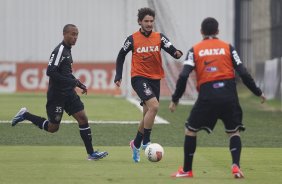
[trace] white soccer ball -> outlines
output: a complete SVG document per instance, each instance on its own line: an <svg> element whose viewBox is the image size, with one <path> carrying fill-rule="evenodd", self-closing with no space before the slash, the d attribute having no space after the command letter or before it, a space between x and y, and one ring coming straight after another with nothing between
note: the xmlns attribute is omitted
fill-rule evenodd
<svg viewBox="0 0 282 184"><path fill-rule="evenodd" d="M157 162L161 160L164 155L164 150L163 148L160 144L156 143L152 143L148 145L145 150L145 155L149 161L153 162Z"/></svg>

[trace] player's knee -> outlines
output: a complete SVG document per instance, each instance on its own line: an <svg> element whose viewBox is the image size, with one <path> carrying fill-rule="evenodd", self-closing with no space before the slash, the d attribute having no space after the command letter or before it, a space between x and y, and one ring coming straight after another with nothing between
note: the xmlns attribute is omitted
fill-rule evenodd
<svg viewBox="0 0 282 184"><path fill-rule="evenodd" d="M80 125L88 123L88 119L85 113L83 112L85 111L81 111L79 112L74 114L73 116L77 121Z"/></svg>
<svg viewBox="0 0 282 184"><path fill-rule="evenodd" d="M233 137L234 136L239 136L240 138L240 132L239 131L235 131L237 132L228 133L229 138Z"/></svg>
<svg viewBox="0 0 282 184"><path fill-rule="evenodd" d="M88 119L87 116L82 116L81 118L81 122L88 123Z"/></svg>
<svg viewBox="0 0 282 184"><path fill-rule="evenodd" d="M187 128L185 128L185 135L190 136L194 136L192 137L197 136L197 132L192 131Z"/></svg>
<svg viewBox="0 0 282 184"><path fill-rule="evenodd" d="M49 126L48 128L48 132L53 133L57 132L59 130L59 126Z"/></svg>
<svg viewBox="0 0 282 184"><path fill-rule="evenodd" d="M48 132L53 133L57 132L59 130L57 129L48 129Z"/></svg>
<svg viewBox="0 0 282 184"><path fill-rule="evenodd" d="M149 107L149 109L152 113L153 112L157 113L159 108L159 104L157 103L152 105Z"/></svg>
<svg viewBox="0 0 282 184"><path fill-rule="evenodd" d="M79 116L77 119L77 120L80 125L85 124L89 123L88 122L88 120L87 116Z"/></svg>

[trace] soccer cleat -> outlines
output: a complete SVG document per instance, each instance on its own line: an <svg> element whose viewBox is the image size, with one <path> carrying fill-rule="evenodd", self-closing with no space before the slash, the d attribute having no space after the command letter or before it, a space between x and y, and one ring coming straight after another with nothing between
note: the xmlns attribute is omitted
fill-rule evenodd
<svg viewBox="0 0 282 184"><path fill-rule="evenodd" d="M172 174L171 177L180 178L192 178L193 177L193 173L191 169L191 171L184 172L182 167L179 167L178 171L177 172Z"/></svg>
<svg viewBox="0 0 282 184"><path fill-rule="evenodd" d="M130 142L130 146L132 150L132 155L133 161L137 163L140 162L140 147L139 149L135 147L134 142L134 140L131 140Z"/></svg>
<svg viewBox="0 0 282 184"><path fill-rule="evenodd" d="M24 121L25 120L23 116L25 112L26 113L27 112L27 108L23 107L23 109L22 107L14 117L12 120L12 126L14 126L18 124L20 122Z"/></svg>
<svg viewBox="0 0 282 184"><path fill-rule="evenodd" d="M244 178L243 172L241 171L238 165L234 164L232 166L232 173L234 177L234 178L239 179L240 178Z"/></svg>
<svg viewBox="0 0 282 184"><path fill-rule="evenodd" d="M107 156L108 154L108 152L100 152L96 151L91 154L89 154L88 159L89 160L99 160Z"/></svg>
<svg viewBox="0 0 282 184"><path fill-rule="evenodd" d="M147 146L151 144L151 142L148 142L148 143L144 145L142 144L141 148L142 146L142 150L144 150L148 147Z"/></svg>

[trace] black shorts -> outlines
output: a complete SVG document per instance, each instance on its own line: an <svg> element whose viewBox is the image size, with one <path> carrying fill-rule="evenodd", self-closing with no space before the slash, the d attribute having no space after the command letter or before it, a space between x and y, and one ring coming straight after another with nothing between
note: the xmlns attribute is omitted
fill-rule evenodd
<svg viewBox="0 0 282 184"><path fill-rule="evenodd" d="M242 110L240 106L239 102L237 98L233 98L232 100L221 101L197 100L194 106L191 111L190 115L185 125L188 130L195 132L196 132L202 129L206 130L209 133L211 133L215 126L218 119L222 120L224 124L226 133L233 133L237 131L245 130L245 129L242 123Z"/></svg>
<svg viewBox="0 0 282 184"><path fill-rule="evenodd" d="M134 77L131 79L131 83L133 88L141 100L141 104L142 106L144 102L154 97L156 97L159 102L160 92L160 79L152 79L141 77Z"/></svg>
<svg viewBox="0 0 282 184"><path fill-rule="evenodd" d="M62 118L63 114L64 111L66 111L70 117L73 114L83 110L84 109L84 105L75 91L68 92L67 94L63 94L56 92L49 92L48 90L47 97L47 101L46 108L48 119L50 122L54 123L59 124Z"/></svg>

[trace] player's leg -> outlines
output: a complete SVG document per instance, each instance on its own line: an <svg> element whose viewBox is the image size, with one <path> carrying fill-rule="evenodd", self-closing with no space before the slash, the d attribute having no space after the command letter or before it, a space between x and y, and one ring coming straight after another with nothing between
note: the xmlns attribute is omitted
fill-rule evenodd
<svg viewBox="0 0 282 184"><path fill-rule="evenodd" d="M239 131L234 132L236 133L228 133L229 139L230 139L229 142L229 148L231 153L232 159L232 165L235 164L239 166L240 168L240 160L242 145Z"/></svg>
<svg viewBox="0 0 282 184"><path fill-rule="evenodd" d="M52 116L48 116L55 120L51 124L51 121L47 120L46 118L35 115L29 112L28 111L26 107L20 109L20 110L15 116L12 121L12 126L14 126L21 122L25 120L27 120L31 122L39 128L52 133L56 132L59 128L59 125L61 118L57 118L62 116L62 112L58 113L54 113L52 112L57 111L53 109L51 114L52 114ZM48 113L48 108L47 110L47 115ZM54 119L58 119L56 120ZM50 108L49 109L50 111ZM61 115L58 115L59 114Z"/></svg>
<svg viewBox="0 0 282 184"><path fill-rule="evenodd" d="M197 142L196 138L197 132L201 130L205 130L209 133L211 133L214 128L217 121L216 109L213 104L205 100L198 99L195 104L190 113L190 115L185 124L185 131L184 152L184 161L183 170L184 172L191 171L192 171L192 166L194 154L196 150L196 142Z"/></svg>
<svg viewBox="0 0 282 184"><path fill-rule="evenodd" d="M185 172L192 171L192 166L193 162L194 154L196 150L197 134L196 132L191 131L186 128L185 127L185 132L184 149L184 158L183 171Z"/></svg>
<svg viewBox="0 0 282 184"><path fill-rule="evenodd" d="M239 129L234 129L236 130L235 132L227 131L227 133L229 137L229 149L231 154L232 160L232 173L235 178L244 178L243 172L241 171L240 166L240 161L242 146L241 139L239 131Z"/></svg>
<svg viewBox="0 0 282 184"><path fill-rule="evenodd" d="M69 115L74 117L77 120L79 127L81 139L83 140L88 156L88 160L98 160L108 155L108 153L106 152L102 152L94 151L92 141L92 136L91 129L88 122L88 119L84 110L84 105L80 99L80 98L75 92L71 94L69 94L69 98L70 100L66 102L65 106L65 110Z"/></svg>
<svg viewBox="0 0 282 184"><path fill-rule="evenodd" d="M150 135L154 121L154 119L156 115L157 110L155 110L155 112L152 116L152 114L149 110L147 103L148 105L147 101L146 103L143 103L143 118L140 122L139 124L138 131L134 140L134 144L136 148L140 148L142 142L143 140L143 145L145 145L150 142ZM145 121L146 123L146 128L145 125ZM151 120L147 120L150 119L151 117ZM148 117L149 115L149 119ZM145 134L147 135L144 135Z"/></svg>
<svg viewBox="0 0 282 184"><path fill-rule="evenodd" d="M60 123L62 119L64 111L64 100L65 98L61 96L53 96L51 97L47 95L48 100L47 101L46 108L48 119L48 121L47 119L44 126L44 130L46 128L48 132L49 132L53 133L58 131L59 129Z"/></svg>
<svg viewBox="0 0 282 184"><path fill-rule="evenodd" d="M138 95L142 102L141 105L143 105L143 117L139 124L138 131L134 140L130 141L130 146L132 150L132 157L135 163L140 161L140 148L142 140L143 140L144 149L147 146L150 141L150 137L151 131L154 121L158 107L158 101L156 100L156 96L151 86L150 82L151 80L146 78L140 77L135 77L131 79L132 86L135 91ZM154 97L157 102L157 106L153 106L152 100L150 101L148 100L153 99ZM156 80L158 84L160 83L159 80ZM156 111L153 113L151 112Z"/></svg>
<svg viewBox="0 0 282 184"><path fill-rule="evenodd" d="M190 114L190 116L185 124L185 130L184 149L184 158L183 167L179 167L178 171L177 172L172 174L171 176L174 177L193 177L193 173L192 168L193 160L196 149L197 137L197 131L199 131L201 127L201 125L196 123L197 122L199 122L195 115L196 114L195 107L197 105L195 105L192 110Z"/></svg>
<svg viewBox="0 0 282 184"><path fill-rule="evenodd" d="M232 174L233 174L235 178L243 178L244 176L241 170L240 169L240 161L242 146L240 134L241 133L238 132L246 130L242 123L242 111L238 101L236 99L235 101L227 103L222 111L222 118L221 118L224 124L227 133L229 137L229 147L232 159Z"/></svg>
<svg viewBox="0 0 282 184"><path fill-rule="evenodd" d="M144 132L143 145L144 145L143 149L145 149L146 145L151 142L150 139L150 137L153 125L154 125L154 121L158 111L159 107L159 103L156 97L153 97L146 101L145 102L147 109L148 109L146 113L145 112L144 121Z"/></svg>
<svg viewBox="0 0 282 184"><path fill-rule="evenodd" d="M143 100L145 103L147 110L146 114L144 116L144 135L142 149L145 149L150 142L151 142L150 137L153 125L154 125L155 118L158 112L159 107L160 87L160 80L154 80L148 79L146 82L147 86L147 90L143 90L147 96L144 98L143 96Z"/></svg>
<svg viewBox="0 0 282 184"><path fill-rule="evenodd" d="M77 120L79 127L80 131L80 135L84 143L86 150L88 154L88 160L98 160L103 158L107 156L109 154L106 152L102 152L94 151L92 143L92 136L91 129L89 125L87 116L86 115L84 110L80 110L82 111L77 112L71 115Z"/></svg>
<svg viewBox="0 0 282 184"><path fill-rule="evenodd" d="M46 124L47 120L45 118L35 115L32 114L28 112L27 108L23 107L24 108L21 108L17 114L16 114L12 120L12 126L14 126L21 122L25 120L31 121L33 124L37 126L41 129L45 129L46 131L48 130L48 126L46 126Z"/></svg>
<svg viewBox="0 0 282 184"><path fill-rule="evenodd" d="M174 177L193 177L192 165L193 161L194 154L196 150L196 143L197 133L193 131L189 130L186 126L185 131L184 150L184 160L183 167L179 167L178 171L177 172L172 174L171 176Z"/></svg>
<svg viewBox="0 0 282 184"><path fill-rule="evenodd" d="M233 133L228 133L230 140L230 142L229 147L232 158L232 173L235 179L236 178L244 178L244 175L240 168L240 163L241 151L242 147L240 135L239 131L237 131Z"/></svg>
<svg viewBox="0 0 282 184"><path fill-rule="evenodd" d="M235 178L242 178L244 177L243 173L240 169L240 163L241 151L242 147L241 140L240 136L239 131L237 131L233 133L228 133L230 140L230 142L229 147L232 158L232 174L233 174Z"/></svg>
<svg viewBox="0 0 282 184"><path fill-rule="evenodd" d="M213 110L213 106L209 103L204 102L206 101L197 100L195 104L190 113L190 115L185 124L185 130L184 151L184 160L183 167L179 168L178 172L177 172L171 175L174 177L193 177L192 167L194 155L196 150L197 136L197 132L201 130L206 130L209 134L213 130L216 123L217 118L214 114Z"/></svg>
<svg viewBox="0 0 282 184"><path fill-rule="evenodd" d="M132 157L133 161L137 163L140 162L140 150L141 144L143 140L144 134L144 117L148 109L146 105L142 103L143 109L143 117L139 124L137 133L134 140L131 140L129 144L132 151Z"/></svg>
<svg viewBox="0 0 282 184"><path fill-rule="evenodd" d="M139 149L143 140L144 132L144 119L146 112L147 114L148 109L146 105L144 103L143 106L143 114L142 118L143 117L139 124L135 139L133 141L135 148Z"/></svg>
<svg viewBox="0 0 282 184"><path fill-rule="evenodd" d="M92 144L92 136L91 129L88 123L88 119L86 115L84 110L80 110L82 111L77 112L71 115L77 120L79 126L80 134L81 137L84 143L86 150L88 154L92 154L94 152Z"/></svg>

